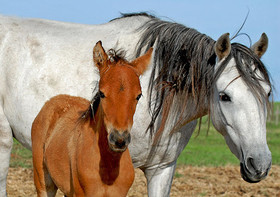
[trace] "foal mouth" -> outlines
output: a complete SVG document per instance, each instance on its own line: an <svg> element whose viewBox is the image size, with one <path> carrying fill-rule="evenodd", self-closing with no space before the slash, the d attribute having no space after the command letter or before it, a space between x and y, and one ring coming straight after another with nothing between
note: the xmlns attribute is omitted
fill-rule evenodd
<svg viewBox="0 0 280 197"><path fill-rule="evenodd" d="M114 144L108 143L109 145L109 147L112 151L120 153L125 151L127 149L128 145L119 146Z"/></svg>

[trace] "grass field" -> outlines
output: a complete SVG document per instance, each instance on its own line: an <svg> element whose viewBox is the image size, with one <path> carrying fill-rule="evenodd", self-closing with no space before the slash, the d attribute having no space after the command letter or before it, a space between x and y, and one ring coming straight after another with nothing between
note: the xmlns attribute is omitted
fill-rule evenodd
<svg viewBox="0 0 280 197"><path fill-rule="evenodd" d="M195 137L197 133L194 133L188 145L183 151L180 156L178 160L178 164L183 164L197 166L223 166L228 164L239 165L239 160L232 154L230 150L227 146L223 136L218 133L211 124L209 131L207 136L207 126L205 122L202 126L199 136ZM272 153L272 163L275 165L280 165L280 124L277 126L271 123L267 123L267 139L269 148Z"/></svg>
<svg viewBox="0 0 280 197"><path fill-rule="evenodd" d="M201 130L199 136L196 137L196 131L193 135L189 143L180 156L178 160L179 165L206 166L223 166L229 164L235 165L239 165L238 159L231 153L224 140L222 136L211 126L207 136L207 125L206 118L204 118ZM275 165L280 165L280 124L276 125L273 123L267 123L267 137L268 145L272 154L272 163ZM31 151L24 148L14 139L14 143L10 165L12 167L23 167L28 168L32 167L32 156ZM275 106L280 105L280 103L275 103Z"/></svg>

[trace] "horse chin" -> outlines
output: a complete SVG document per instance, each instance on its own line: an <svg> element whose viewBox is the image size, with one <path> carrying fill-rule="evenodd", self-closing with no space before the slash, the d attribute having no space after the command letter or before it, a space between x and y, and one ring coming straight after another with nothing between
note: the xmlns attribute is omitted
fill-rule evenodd
<svg viewBox="0 0 280 197"><path fill-rule="evenodd" d="M257 176L257 175L255 176L251 174L249 174L251 173L247 171L245 165L242 163L240 163L240 170L241 176L243 179L244 180L247 182L252 183L257 183L264 179L267 175L267 173L266 173L261 176Z"/></svg>

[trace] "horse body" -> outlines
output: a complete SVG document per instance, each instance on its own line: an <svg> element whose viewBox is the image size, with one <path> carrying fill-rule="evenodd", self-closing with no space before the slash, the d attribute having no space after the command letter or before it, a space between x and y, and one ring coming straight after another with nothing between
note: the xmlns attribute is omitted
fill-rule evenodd
<svg viewBox="0 0 280 197"><path fill-rule="evenodd" d="M223 85L228 85L228 90L236 82L242 85L240 91L245 98L247 94L254 102L245 104L246 109L254 109L258 115L266 110L266 105L259 101L247 86L243 76L235 80L240 73L236 67L231 48L226 49L231 52L216 59L215 48L215 41L196 31L189 39L186 35L193 30L177 24L166 22L144 15L135 15L114 20L106 24L94 26L60 23L39 20L36 22L17 19L2 18L0 24L11 26L14 22L20 27L22 23L28 25L28 33L14 32L17 36L23 38L32 35L31 30L38 33L31 39L36 40L35 45L31 45L26 42L19 44L17 39L5 35L0 37L7 37L8 42L1 42L1 72L6 77L1 77L1 104L2 135L1 142L3 151L2 155L5 160L1 173L2 181L0 185L2 193L5 196L5 178L8 168L8 160L12 144L12 134L27 147L31 148L30 137L30 129L32 121L45 101L56 94L68 94L80 96L89 99L92 94L91 86L99 77L93 68L88 52L93 43L99 39L103 40L107 49L116 47L126 50L128 59L134 58L135 54L140 55L150 47L154 47L153 65L141 77L141 82L143 97L139 102L134 117L134 122L132 130L132 142L129 146L134 167L140 167L144 172L148 182L148 190L149 196L168 196L169 194L177 158L188 142L196 126L196 119L210 112L214 124L218 131L223 134L231 150L245 166L245 171L253 180L257 181L265 177L271 158L265 139L265 114L259 116L250 111L243 111L249 123L239 119L234 125L244 125L243 129L227 124L227 120L239 116L233 109L242 108L238 103L243 103L241 97L237 102L231 103L231 110L224 111L229 105L222 100ZM154 104L162 109L154 122L154 127L160 126L164 120L165 125L156 146L152 146L154 139L147 130L154 119L154 115L149 113ZM204 76L210 75L210 79L204 83L215 85L206 87L204 93L197 97L199 91L195 88L195 83L181 90L185 84L204 80ZM157 97L157 76L163 76L162 80L175 89L171 94L167 91ZM255 161L259 163L263 162L262 172L260 178L254 177L256 173L254 167L258 164L251 164L251 159L256 151L263 152ZM260 80L267 94L270 90L269 81L262 74ZM256 127L261 134L253 140L246 133L250 129L253 133ZM180 85L173 83L172 71L180 73ZM223 70L227 65L237 71L234 75L227 75ZM187 76L197 71L201 74L201 78ZM157 104L157 98L163 98L162 106ZM167 68L162 65L169 65L173 61L174 67ZM261 146L251 144L257 140ZM164 113L169 114L165 120L163 119ZM167 31L163 26L171 27ZM176 132L169 133L176 127ZM170 107L164 108L166 102ZM230 79L225 83L222 79ZM241 145L246 141L247 146ZM202 51L209 52L202 55ZM10 70L11 65L16 68ZM217 79L224 76L219 82ZM159 83L161 88L165 85ZM36 27L41 23L41 28ZM156 84L151 86L152 81ZM255 127L251 129L253 123ZM8 80L12 81L9 85ZM165 58L164 62L160 61Z"/></svg>

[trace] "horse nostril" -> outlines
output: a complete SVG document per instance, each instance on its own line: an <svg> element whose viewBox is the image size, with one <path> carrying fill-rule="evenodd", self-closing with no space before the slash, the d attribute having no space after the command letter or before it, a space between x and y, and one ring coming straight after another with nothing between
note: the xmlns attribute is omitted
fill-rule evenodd
<svg viewBox="0 0 280 197"><path fill-rule="evenodd" d="M251 168L256 171L258 171L254 163L254 162L253 158L249 157L247 160L247 168L250 172L250 168Z"/></svg>

